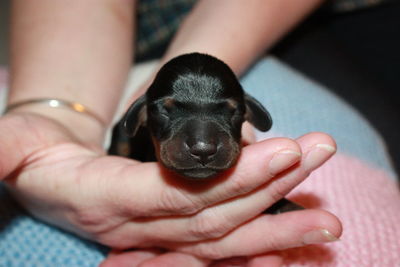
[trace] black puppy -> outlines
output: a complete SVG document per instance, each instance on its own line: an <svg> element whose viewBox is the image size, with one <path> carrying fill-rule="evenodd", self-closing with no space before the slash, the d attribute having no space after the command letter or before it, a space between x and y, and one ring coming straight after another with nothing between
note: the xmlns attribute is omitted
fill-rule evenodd
<svg viewBox="0 0 400 267"><path fill-rule="evenodd" d="M272 125L272 120L267 110L255 99L244 92L237 78L230 68L223 62L213 56L197 53L183 55L175 58L166 63L159 71L146 93L131 105L120 124L127 135L136 138L129 139L133 152L128 152L127 156L137 158L141 160L153 160L152 155L167 168L186 178L199 180L211 178L233 166L236 162L241 150L241 128L244 121L248 121L261 131L268 131ZM275 213L299 208L299 206L283 199L271 211ZM155 151L143 155L143 149L140 145L146 144L142 138L147 136L151 137ZM138 150L142 155L137 155ZM135 139L140 141L135 143Z"/></svg>

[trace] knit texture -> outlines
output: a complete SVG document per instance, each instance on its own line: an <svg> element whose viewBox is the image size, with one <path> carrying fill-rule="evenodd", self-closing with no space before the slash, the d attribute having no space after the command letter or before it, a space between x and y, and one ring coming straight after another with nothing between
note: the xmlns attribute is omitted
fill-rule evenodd
<svg viewBox="0 0 400 267"><path fill-rule="evenodd" d="M337 155L325 166L318 170L292 193L289 197L308 207L326 209L339 217L343 224L343 234L340 241L331 244L294 249L284 252L287 266L394 266L400 266L400 229L396 226L400 220L400 195L395 183L383 172L372 168L357 159L342 155Z"/></svg>

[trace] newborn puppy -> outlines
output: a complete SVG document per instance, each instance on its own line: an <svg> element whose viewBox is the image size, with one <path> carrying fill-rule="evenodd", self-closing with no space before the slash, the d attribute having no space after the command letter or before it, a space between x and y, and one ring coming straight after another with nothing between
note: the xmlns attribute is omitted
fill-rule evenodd
<svg viewBox="0 0 400 267"><path fill-rule="evenodd" d="M161 164L185 178L199 180L209 179L232 167L236 162L241 150L241 128L245 119L262 132L271 129L272 121L268 112L256 99L245 93L232 70L223 62L214 57L198 53L183 55L175 58L166 63L159 71L146 93L131 105L120 124L127 135L132 138L130 142L134 141L139 136L150 136L153 144L155 157ZM280 206L273 212L296 209L299 207L284 200L276 204ZM143 157L128 153L129 157L134 157L144 160L151 160L152 151ZM142 151L140 144L132 145L133 150ZM140 143L144 144L141 138Z"/></svg>
<svg viewBox="0 0 400 267"><path fill-rule="evenodd" d="M272 122L269 114L259 102L244 92L236 77L229 67L221 61L208 55L195 53L180 56L171 60L161 68L145 95L132 104L122 121L124 130L129 136L134 137L140 126L147 126L154 144L157 159L166 167L185 177L193 179L204 179L212 177L234 165L240 152L241 146L241 128L243 121L247 120L260 130L265 131L269 130Z"/></svg>

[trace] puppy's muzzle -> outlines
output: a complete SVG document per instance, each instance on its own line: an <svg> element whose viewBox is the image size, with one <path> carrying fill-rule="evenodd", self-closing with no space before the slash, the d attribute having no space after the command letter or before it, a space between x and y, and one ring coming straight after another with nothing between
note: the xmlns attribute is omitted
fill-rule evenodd
<svg viewBox="0 0 400 267"><path fill-rule="evenodd" d="M183 126L177 128L177 135L173 135L170 139L160 143L161 147L160 152L160 162L184 176L191 178L203 178L210 177L232 166L236 159L239 152L239 147L236 141L223 126L214 121L193 119L186 121Z"/></svg>

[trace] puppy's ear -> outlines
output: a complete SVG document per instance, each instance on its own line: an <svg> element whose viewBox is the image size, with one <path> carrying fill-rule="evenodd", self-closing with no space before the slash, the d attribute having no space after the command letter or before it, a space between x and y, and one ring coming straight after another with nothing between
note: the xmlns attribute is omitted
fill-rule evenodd
<svg viewBox="0 0 400 267"><path fill-rule="evenodd" d="M244 97L245 99L246 111L245 115L245 119L251 123L255 127L259 130L264 132L269 130L272 126L272 121L271 117L269 113L263 106L260 102L259 102L253 97L247 94L246 93Z"/></svg>
<svg viewBox="0 0 400 267"><path fill-rule="evenodd" d="M140 126L145 126L147 121L147 115L146 96L144 95L139 98L131 105L121 121L122 125L122 127L127 135L131 137L135 136L136 133Z"/></svg>

